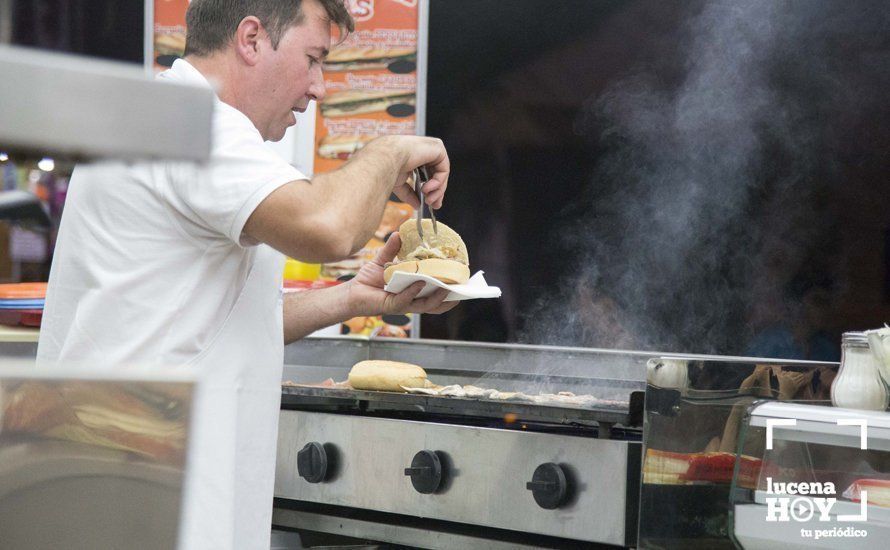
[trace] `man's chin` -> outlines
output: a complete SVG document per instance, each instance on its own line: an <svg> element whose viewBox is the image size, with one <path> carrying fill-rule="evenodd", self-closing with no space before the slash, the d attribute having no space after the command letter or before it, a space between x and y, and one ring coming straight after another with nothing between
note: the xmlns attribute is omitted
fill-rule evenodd
<svg viewBox="0 0 890 550"><path fill-rule="evenodd" d="M287 130L287 129L297 124L296 114L292 111L290 111L288 119L282 128L279 129L272 133L272 137L268 141L278 142L283 138Z"/></svg>
<svg viewBox="0 0 890 550"><path fill-rule="evenodd" d="M285 135L286 131L289 126L283 129L277 130L268 137L267 141L274 142L278 142L282 140Z"/></svg>

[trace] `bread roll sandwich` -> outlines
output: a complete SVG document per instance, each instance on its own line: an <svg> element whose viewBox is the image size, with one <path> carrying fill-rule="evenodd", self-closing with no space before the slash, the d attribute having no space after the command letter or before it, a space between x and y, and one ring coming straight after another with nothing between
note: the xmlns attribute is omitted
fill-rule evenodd
<svg viewBox="0 0 890 550"><path fill-rule="evenodd" d="M59 382L29 381L5 392L4 408L0 413L0 433L19 433L64 440L135 453L160 461L179 464L185 459L187 417L180 413L184 403L179 397L152 390L148 384L122 384L111 382Z"/></svg>
<svg viewBox="0 0 890 550"><path fill-rule="evenodd" d="M415 105L415 92L411 90L367 90L351 89L330 94L320 106L322 116L329 117L347 116L381 111L385 111L388 107L398 104Z"/></svg>
<svg viewBox="0 0 890 550"><path fill-rule="evenodd" d="M737 454L726 452L714 452L682 453L647 449L643 470L643 482L649 484L686 484L706 482L717 483L730 483L733 478ZM743 455L740 458L740 469L738 475L739 484L744 487L751 488L755 487L763 466L763 460Z"/></svg>
<svg viewBox="0 0 890 550"><path fill-rule="evenodd" d="M415 48L370 46L356 46L354 47L338 47L333 49L324 62L325 70L335 72L349 71L374 70L382 69L397 61L411 62L416 60L416 52Z"/></svg>
<svg viewBox="0 0 890 550"><path fill-rule="evenodd" d="M329 135L320 140L317 152L320 157L330 159L347 160L367 143L376 137L372 135L348 135Z"/></svg>
<svg viewBox="0 0 890 550"><path fill-rule="evenodd" d="M384 391L405 392L405 388L425 387L427 383L427 375L423 368L415 364L383 360L364 360L353 366L348 376L348 380L353 389Z"/></svg>
<svg viewBox="0 0 890 550"><path fill-rule="evenodd" d="M447 284L464 284L470 279L469 262L466 246L459 235L452 229L441 222L437 222L438 234L434 233L431 219L423 219L422 224L425 243L417 233L416 220L412 219L403 223L399 228L399 234L401 238L401 246L396 258L384 271L384 279L387 284L396 272L417 273L429 276Z"/></svg>
<svg viewBox="0 0 890 550"><path fill-rule="evenodd" d="M378 250L384 246L384 241L373 237L365 246L353 255L338 261L326 263L322 268L323 274L328 277L336 279L346 276L354 276L361 268L365 264L374 259L377 254Z"/></svg>
<svg viewBox="0 0 890 550"><path fill-rule="evenodd" d="M412 218L413 214L413 210L411 206L404 203L392 201L388 201L385 207L384 214L380 224L375 232L375 237L382 240L386 239L388 235L395 231L407 220Z"/></svg>
<svg viewBox="0 0 890 550"><path fill-rule="evenodd" d="M183 56L186 45L186 37L184 33L178 32L161 34L155 34L154 41L154 47L156 56L167 55Z"/></svg>

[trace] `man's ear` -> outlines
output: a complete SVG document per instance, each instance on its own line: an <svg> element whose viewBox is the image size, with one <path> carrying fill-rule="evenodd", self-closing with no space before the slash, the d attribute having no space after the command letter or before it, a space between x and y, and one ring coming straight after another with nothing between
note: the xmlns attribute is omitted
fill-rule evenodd
<svg viewBox="0 0 890 550"><path fill-rule="evenodd" d="M246 16L239 24L233 38L235 50L243 61L247 64L251 66L255 65L258 61L261 48L261 41L268 36L262 24L258 18L254 16Z"/></svg>

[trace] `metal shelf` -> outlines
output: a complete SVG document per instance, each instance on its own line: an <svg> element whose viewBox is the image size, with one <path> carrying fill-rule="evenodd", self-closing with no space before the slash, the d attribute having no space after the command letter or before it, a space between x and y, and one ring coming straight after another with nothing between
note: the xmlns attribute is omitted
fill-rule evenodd
<svg viewBox="0 0 890 550"><path fill-rule="evenodd" d="M213 90L150 80L141 68L123 63L96 60L74 55L47 52L14 46L0 45L0 146L0 150L31 154L63 156L76 160L93 159L159 159L203 162L210 157Z"/></svg>

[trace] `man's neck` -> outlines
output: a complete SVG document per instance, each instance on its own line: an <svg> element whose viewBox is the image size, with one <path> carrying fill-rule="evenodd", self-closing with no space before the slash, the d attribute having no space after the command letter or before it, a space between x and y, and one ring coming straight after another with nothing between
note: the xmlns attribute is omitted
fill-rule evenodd
<svg viewBox="0 0 890 550"><path fill-rule="evenodd" d="M199 56L189 55L183 58L196 69L209 81L216 91L220 100L237 108L237 91L229 84L232 80L232 70L229 63L224 54L216 54L209 56Z"/></svg>
<svg viewBox="0 0 890 550"><path fill-rule="evenodd" d="M208 80L214 88L220 100L245 114L257 128L259 128L251 113L250 103L251 93L238 84L249 80L240 74L236 61L230 58L226 52L205 56L198 56L190 55L183 58Z"/></svg>

